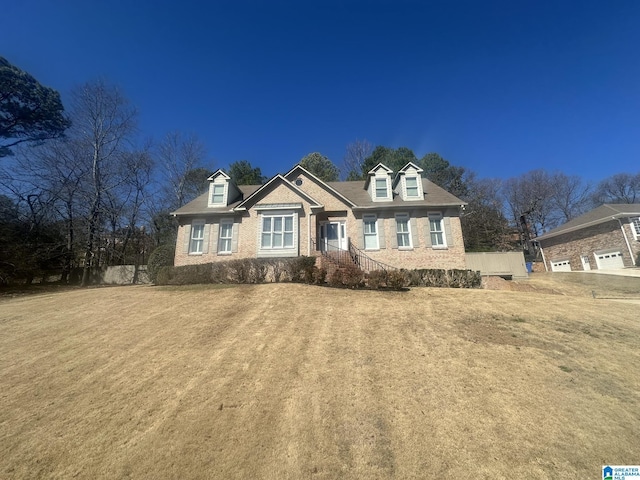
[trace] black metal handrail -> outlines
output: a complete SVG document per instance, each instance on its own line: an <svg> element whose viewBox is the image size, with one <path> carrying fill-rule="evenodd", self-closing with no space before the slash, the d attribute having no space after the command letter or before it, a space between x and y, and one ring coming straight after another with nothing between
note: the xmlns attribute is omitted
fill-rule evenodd
<svg viewBox="0 0 640 480"><path fill-rule="evenodd" d="M385 271L394 270L398 268L380 262L369 257L361 250L353 245L349 238L347 250L331 245L327 245L323 248L318 248L314 239L310 239L313 247L314 251L318 251L327 259L340 266L355 265L366 273L376 270L381 270Z"/></svg>
<svg viewBox="0 0 640 480"><path fill-rule="evenodd" d="M366 273L376 270L388 271L393 270L397 270L397 268L379 261L373 259L368 256L359 248L354 246L352 242L349 239L349 251L354 262Z"/></svg>
<svg viewBox="0 0 640 480"><path fill-rule="evenodd" d="M313 239L311 241L313 247L315 251L319 251L321 255L339 266L354 265L355 263L352 258L349 251L340 248L332 245L327 245L322 248L318 248L318 247Z"/></svg>

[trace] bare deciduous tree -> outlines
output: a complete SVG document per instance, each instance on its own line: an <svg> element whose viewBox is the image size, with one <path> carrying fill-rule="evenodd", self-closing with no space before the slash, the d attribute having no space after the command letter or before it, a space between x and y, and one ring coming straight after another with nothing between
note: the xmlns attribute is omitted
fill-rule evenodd
<svg viewBox="0 0 640 480"><path fill-rule="evenodd" d="M553 205L561 215L562 222L566 222L580 215L588 210L588 200L591 193L590 185L584 183L581 177L577 176L570 176L560 172L556 172L551 175L552 193L552 201Z"/></svg>
<svg viewBox="0 0 640 480"><path fill-rule="evenodd" d="M560 218L553 205L553 187L551 177L545 170L532 170L518 177L507 179L503 184L503 193L512 218L515 225L521 225L523 216L535 237L550 229L558 225Z"/></svg>
<svg viewBox="0 0 640 480"><path fill-rule="evenodd" d="M359 180L362 176L362 167L366 158L372 154L374 147L368 140L365 139L361 140L357 139L353 142L349 143L346 147L345 155L343 160L342 175L346 180Z"/></svg>
<svg viewBox="0 0 640 480"><path fill-rule="evenodd" d="M604 203L627 203L631 204L640 202L640 171L636 174L626 173L619 173L605 179L598 184L594 192L592 199L595 207Z"/></svg>
<svg viewBox="0 0 640 480"><path fill-rule="evenodd" d="M472 175L467 179L468 197L468 203L461 217L465 247L469 251L502 251L512 249L513 245L509 243L509 224L503 213L503 206L500 191L502 183L500 179L477 179Z"/></svg>
<svg viewBox="0 0 640 480"><path fill-rule="evenodd" d="M171 132L165 136L158 148L158 159L163 171L163 189L167 209L171 210L179 208L202 192L202 183L199 179L202 175L192 173L200 169L206 173L213 173L203 168L206 157L206 149L203 143L194 135L185 135L179 132Z"/></svg>
<svg viewBox="0 0 640 480"><path fill-rule="evenodd" d="M61 220L64 226L64 235L66 239L61 282L66 283L74 264L77 245L79 224L79 220L87 216L86 202L81 200L86 197L87 178L90 168L83 151L79 147L78 142L68 139L56 139L38 147L26 148L19 149L16 156L17 174L20 178L21 187L23 191L36 191L51 198L56 220Z"/></svg>
<svg viewBox="0 0 640 480"><path fill-rule="evenodd" d="M90 179L87 187L89 211L87 222L86 244L81 285L86 287L90 282L91 267L94 263L96 241L99 230L101 215L106 193L117 186L121 180L118 174L120 161L128 141L134 133L136 124L136 113L122 93L116 87L108 85L102 80L82 85L72 93L71 117L73 122L70 137L77 142L82 154L90 166Z"/></svg>

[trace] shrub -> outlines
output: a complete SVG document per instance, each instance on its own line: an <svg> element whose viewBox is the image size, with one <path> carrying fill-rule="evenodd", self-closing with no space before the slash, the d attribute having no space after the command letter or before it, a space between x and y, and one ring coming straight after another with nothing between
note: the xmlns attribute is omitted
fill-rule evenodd
<svg viewBox="0 0 640 480"><path fill-rule="evenodd" d="M439 287L462 288L479 288L481 285L481 277L479 272L475 271L454 269L450 270L436 269L417 269L419 270L404 271L407 279L407 286L414 286Z"/></svg>
<svg viewBox="0 0 640 480"><path fill-rule="evenodd" d="M333 287L349 288L353 289L363 287L365 283L364 280L364 274L362 270L355 265L346 265L335 269L329 279L329 285Z"/></svg>
<svg viewBox="0 0 640 480"><path fill-rule="evenodd" d="M172 245L161 245L154 250L150 255L147 264L147 271L151 282L156 283L158 273L162 267L173 266L175 253L175 247Z"/></svg>
<svg viewBox="0 0 640 480"><path fill-rule="evenodd" d="M322 268L318 268L314 266L312 276L312 283L316 285L324 285L326 281L327 271L326 269Z"/></svg>
<svg viewBox="0 0 640 480"><path fill-rule="evenodd" d="M366 277L367 285L370 288L375 289L379 289L387 286L387 272L384 270L376 270L368 273Z"/></svg>
<svg viewBox="0 0 640 480"><path fill-rule="evenodd" d="M174 267L170 275L169 284L176 285L211 283L211 264L197 264L195 265L189 265L177 267Z"/></svg>
<svg viewBox="0 0 640 480"><path fill-rule="evenodd" d="M155 275L160 278L154 282L163 285L170 284L177 285L211 283L231 283L254 284L270 281L278 282L287 280L291 281L311 283L323 283L327 271L316 269L314 257L295 257L297 258L273 259L236 259L227 261L204 264L189 265L177 267L163 267L161 275Z"/></svg>
<svg viewBox="0 0 640 480"><path fill-rule="evenodd" d="M310 283L313 275L313 269L315 266L316 257L310 257L302 256L289 259L284 265L284 269L288 276L288 280L294 282L303 282Z"/></svg>
<svg viewBox="0 0 640 480"><path fill-rule="evenodd" d="M171 283L172 278L173 268L169 266L160 267L156 274L156 278L154 283L157 285L167 285Z"/></svg>
<svg viewBox="0 0 640 480"><path fill-rule="evenodd" d="M404 271L393 270L388 272L387 277L387 286L392 289L396 290L400 290L406 287L409 283Z"/></svg>
<svg viewBox="0 0 640 480"><path fill-rule="evenodd" d="M210 282L215 284L228 283L229 273L228 262L218 262L210 264L211 266Z"/></svg>
<svg viewBox="0 0 640 480"><path fill-rule="evenodd" d="M225 262L227 267L227 278L230 283L248 284L249 283L257 283L256 281L252 281L252 259L236 259Z"/></svg>

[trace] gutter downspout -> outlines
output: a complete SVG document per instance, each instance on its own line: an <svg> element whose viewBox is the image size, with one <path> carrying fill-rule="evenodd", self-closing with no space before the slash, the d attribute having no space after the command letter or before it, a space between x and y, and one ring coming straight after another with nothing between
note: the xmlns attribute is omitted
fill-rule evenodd
<svg viewBox="0 0 640 480"><path fill-rule="evenodd" d="M617 219L620 225L621 230L627 246L629 253L632 265L634 264L634 258L632 249L630 243L628 239L622 222L620 218Z"/></svg>
<svg viewBox="0 0 640 480"><path fill-rule="evenodd" d="M313 215L310 207L309 211L309 215L307 216L308 220L308 225L307 231L308 229L307 235L308 233L308 241L307 243L308 247L308 251L307 256L311 257L311 219Z"/></svg>
<svg viewBox="0 0 640 480"><path fill-rule="evenodd" d="M543 261L545 268L545 272L548 272L548 269L546 260L543 249L540 245L540 250L543 260Z"/></svg>

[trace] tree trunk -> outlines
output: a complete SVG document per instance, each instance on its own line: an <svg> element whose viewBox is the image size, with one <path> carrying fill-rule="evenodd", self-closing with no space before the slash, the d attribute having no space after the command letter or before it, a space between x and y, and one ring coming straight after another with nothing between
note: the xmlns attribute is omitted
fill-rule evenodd
<svg viewBox="0 0 640 480"><path fill-rule="evenodd" d="M94 255L93 250L94 240L97 228L98 218L98 210L97 205L98 201L96 200L92 206L88 229L88 233L83 265L83 272L81 286L85 287L91 284L91 272L92 262Z"/></svg>
<svg viewBox="0 0 640 480"><path fill-rule="evenodd" d="M71 273L74 255L74 241L75 239L73 223L73 208L71 205L67 205L67 213L68 217L67 224L67 243L61 279L61 283L66 284L69 282L69 278Z"/></svg>
<svg viewBox="0 0 640 480"><path fill-rule="evenodd" d="M83 272L81 286L86 288L91 282L91 269L93 262L95 237L98 225L99 217L99 211L101 204L101 189L100 162L100 147L94 142L93 163L92 174L95 194L91 208L88 229L87 241L84 259Z"/></svg>

